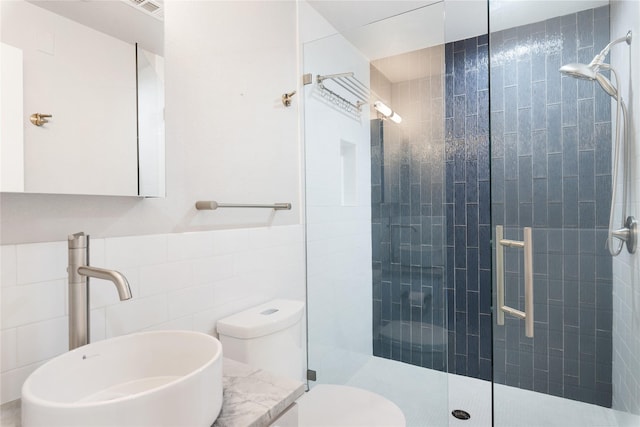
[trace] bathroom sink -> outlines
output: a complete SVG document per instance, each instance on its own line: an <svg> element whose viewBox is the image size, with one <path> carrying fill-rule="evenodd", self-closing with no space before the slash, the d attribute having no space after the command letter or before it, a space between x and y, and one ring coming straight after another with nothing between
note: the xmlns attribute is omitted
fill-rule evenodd
<svg viewBox="0 0 640 427"><path fill-rule="evenodd" d="M222 345L216 338L202 333L187 331L159 331L131 334L82 346L51 360L32 373L22 387L22 422L24 427L43 426L211 426L219 414L222 403Z"/></svg>

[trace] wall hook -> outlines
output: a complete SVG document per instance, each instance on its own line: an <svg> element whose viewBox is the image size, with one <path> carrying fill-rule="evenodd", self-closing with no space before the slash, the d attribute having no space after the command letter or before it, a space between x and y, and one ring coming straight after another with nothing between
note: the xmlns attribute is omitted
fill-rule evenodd
<svg viewBox="0 0 640 427"><path fill-rule="evenodd" d="M50 122L46 119L52 117L52 115L51 114L47 114L35 113L30 116L30 120L33 125L38 126L43 126L44 124Z"/></svg>
<svg viewBox="0 0 640 427"><path fill-rule="evenodd" d="M291 105L291 100L292 98L296 93L295 89L293 92L283 94L282 97L282 102L285 107L290 107Z"/></svg>

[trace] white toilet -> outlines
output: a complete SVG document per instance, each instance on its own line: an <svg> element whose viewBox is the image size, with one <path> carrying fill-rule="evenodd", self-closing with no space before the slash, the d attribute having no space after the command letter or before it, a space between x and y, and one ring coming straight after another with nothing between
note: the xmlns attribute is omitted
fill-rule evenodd
<svg viewBox="0 0 640 427"><path fill-rule="evenodd" d="M217 329L225 356L230 358L274 373L301 381L304 380L303 363L302 318L304 311L304 303L299 301L285 300L275 300L233 315L218 321ZM404 427L406 423L402 411L393 403L380 395L358 388L339 385L319 384L298 400L298 418L300 426L333 426Z"/></svg>

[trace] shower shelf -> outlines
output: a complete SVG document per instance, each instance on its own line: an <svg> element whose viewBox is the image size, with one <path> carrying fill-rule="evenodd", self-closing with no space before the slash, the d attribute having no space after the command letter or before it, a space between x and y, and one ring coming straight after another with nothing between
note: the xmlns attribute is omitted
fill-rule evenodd
<svg viewBox="0 0 640 427"><path fill-rule="evenodd" d="M358 80L353 72L328 75L317 75L316 80L318 86L322 91L323 95L336 105L350 112L356 113L360 114L362 106L367 104L370 96L370 91L368 87ZM330 81L331 87L327 87Z"/></svg>

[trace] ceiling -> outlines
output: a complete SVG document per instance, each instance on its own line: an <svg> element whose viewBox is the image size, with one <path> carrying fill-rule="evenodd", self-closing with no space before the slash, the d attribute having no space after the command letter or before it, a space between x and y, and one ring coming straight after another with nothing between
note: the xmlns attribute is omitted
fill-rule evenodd
<svg viewBox="0 0 640 427"><path fill-rule="evenodd" d="M607 5L609 0L489 0L432 0L412 1L394 0L362 1L344 0L308 0L311 6L371 61L398 55L449 42L465 39L487 33L490 24L492 32L536 22L586 9ZM390 69L383 72L392 81L399 81L401 75L406 77L406 70L397 68L398 73ZM489 21L489 9L492 15Z"/></svg>
<svg viewBox="0 0 640 427"><path fill-rule="evenodd" d="M308 0L308 3L313 7L331 23L339 32L343 32L382 20L430 5L443 0L431 0L409 1L399 0L395 1L365 0Z"/></svg>
<svg viewBox="0 0 640 427"><path fill-rule="evenodd" d="M372 60L383 58L419 49L479 35L487 32L487 5L485 0L423 0L419 1L387 0L362 1L344 0L309 0L310 5L317 11L368 58Z"/></svg>
<svg viewBox="0 0 640 427"><path fill-rule="evenodd" d="M151 3L145 0L140 0L141 7L134 6L135 0L120 1L116 0L27 0L31 3L72 20L129 43L138 43L149 51L162 55L164 47L164 27L159 15L163 9L155 10L152 15L148 11L143 10L144 4ZM163 0L153 0L157 4L163 6Z"/></svg>

